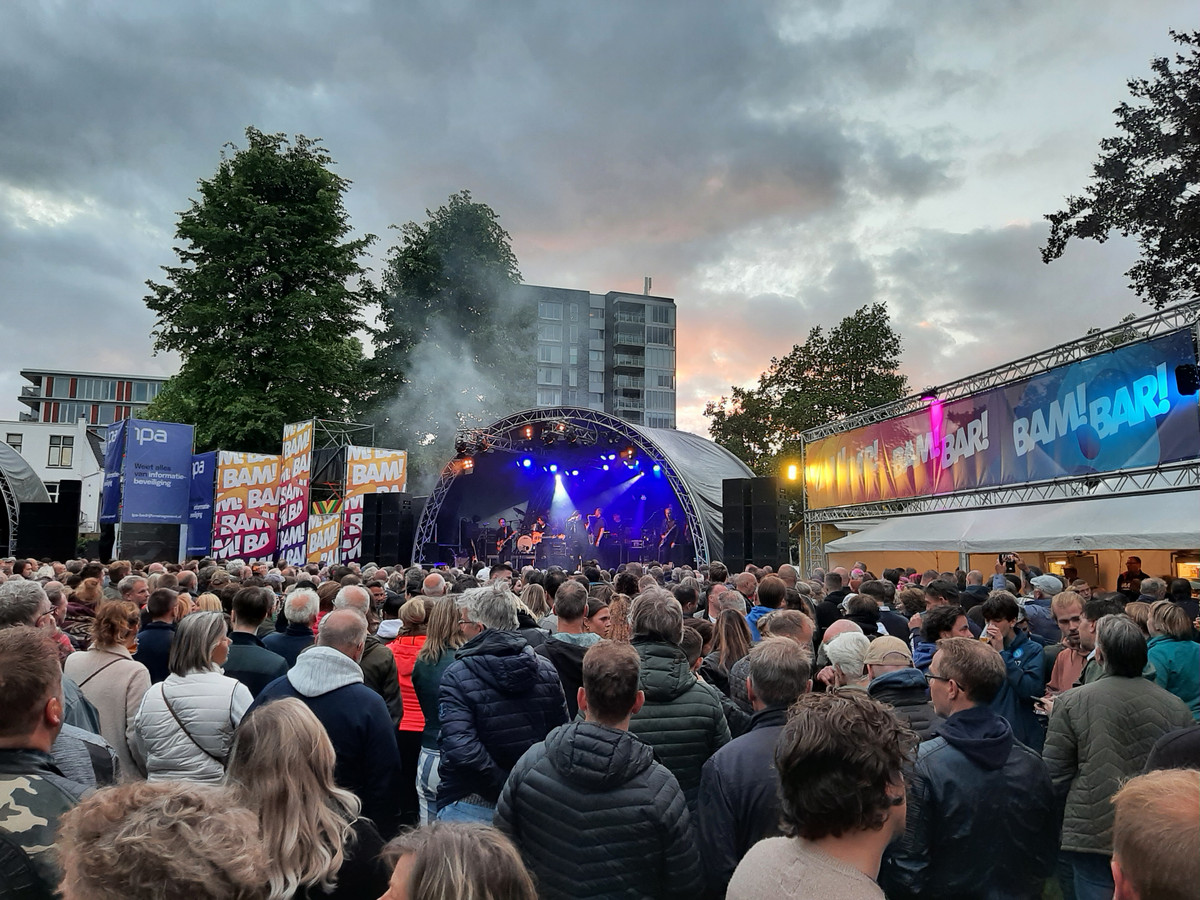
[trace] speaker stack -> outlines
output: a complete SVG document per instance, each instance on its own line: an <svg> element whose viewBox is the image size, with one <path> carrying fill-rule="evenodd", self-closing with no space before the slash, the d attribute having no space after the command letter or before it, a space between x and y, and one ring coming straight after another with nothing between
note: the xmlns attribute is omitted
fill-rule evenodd
<svg viewBox="0 0 1200 900"><path fill-rule="evenodd" d="M57 560L67 560L76 556L82 487L81 480L64 480L59 483L57 502L38 503L26 502L19 505L16 555L38 559L49 558Z"/></svg>
<svg viewBox="0 0 1200 900"><path fill-rule="evenodd" d="M362 560L375 562L382 566L411 566L416 526L427 498L401 492L369 494L364 495L362 547Z"/></svg>
<svg viewBox="0 0 1200 900"><path fill-rule="evenodd" d="M723 513L723 545L722 560L732 572L741 571L748 564L777 567L789 560L789 509L785 492L777 477L725 479L722 485Z"/></svg>

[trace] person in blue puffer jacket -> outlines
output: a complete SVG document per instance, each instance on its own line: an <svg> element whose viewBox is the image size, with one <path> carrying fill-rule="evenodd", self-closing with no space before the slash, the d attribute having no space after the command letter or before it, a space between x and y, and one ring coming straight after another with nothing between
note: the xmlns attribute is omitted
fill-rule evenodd
<svg viewBox="0 0 1200 900"><path fill-rule="evenodd" d="M1016 598L1008 591L995 591L982 606L982 615L987 624L981 638L999 653L1005 664L1007 676L1004 684L991 704L991 709L1010 723L1015 738L1039 753L1045 741L1045 729L1034 710L1034 700L1045 694L1045 678L1042 646L1025 632L1016 629L1021 610Z"/></svg>

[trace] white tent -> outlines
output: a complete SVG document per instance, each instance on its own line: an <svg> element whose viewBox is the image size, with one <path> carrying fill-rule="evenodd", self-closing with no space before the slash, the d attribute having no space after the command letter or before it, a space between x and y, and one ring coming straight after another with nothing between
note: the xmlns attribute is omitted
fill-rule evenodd
<svg viewBox="0 0 1200 900"><path fill-rule="evenodd" d="M826 544L826 552L915 551L955 551L970 553L1001 553L1016 547L1035 548L1044 551L1145 550L1175 550L1200 548L1200 489L1181 489L1173 492L1117 496L986 509L939 512L896 517Z"/></svg>

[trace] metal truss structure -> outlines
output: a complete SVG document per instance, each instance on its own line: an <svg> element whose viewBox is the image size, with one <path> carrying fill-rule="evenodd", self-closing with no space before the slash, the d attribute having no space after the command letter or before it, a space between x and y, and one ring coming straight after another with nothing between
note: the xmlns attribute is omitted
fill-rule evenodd
<svg viewBox="0 0 1200 900"><path fill-rule="evenodd" d="M566 425L564 446L569 446L572 434L576 437L576 446L595 445L603 432L614 433L617 443L624 443L635 448L639 455L660 465L681 507L692 536L697 556L706 563L709 558L708 541L692 499L678 472L660 447L625 420L600 411L570 407L549 407L525 410L502 419L485 428L466 429L456 435L468 448L477 447L535 454L546 453L546 446L538 436L527 441L513 440L513 434L526 426ZM413 553L414 563L425 563L424 552L426 546L436 542L436 522L442 506L453 484L464 469L453 459L444 468L423 510L415 535Z"/></svg>
<svg viewBox="0 0 1200 900"><path fill-rule="evenodd" d="M359 446L374 447L375 425L318 419L313 420L314 430L313 449L323 449L332 447Z"/></svg>
<svg viewBox="0 0 1200 900"><path fill-rule="evenodd" d="M19 512L19 505L7 478L4 473L0 471L0 496L3 500L8 526L8 546L4 548L4 556L11 556L15 553Z"/></svg>

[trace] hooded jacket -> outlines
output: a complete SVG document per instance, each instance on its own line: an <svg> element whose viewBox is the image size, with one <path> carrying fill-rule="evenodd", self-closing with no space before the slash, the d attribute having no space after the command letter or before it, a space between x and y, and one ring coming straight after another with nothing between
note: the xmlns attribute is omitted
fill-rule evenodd
<svg viewBox="0 0 1200 900"><path fill-rule="evenodd" d="M671 643L636 636L632 642L641 659L640 688L645 692L645 702L641 710L632 717L629 731L654 748L658 757L676 777L688 801L689 809L694 809L704 763L719 749L730 741L731 736L716 690L699 682L689 668L686 656L680 648Z"/></svg>
<svg viewBox="0 0 1200 900"><path fill-rule="evenodd" d="M1045 676L1042 646L1025 632L1016 631L1013 638L1000 653L1005 664L1008 677L990 707L1009 722L1017 739L1039 753L1045 741L1045 729L1034 712L1033 698L1042 696L1045 691Z"/></svg>
<svg viewBox="0 0 1200 900"><path fill-rule="evenodd" d="M1200 719L1200 645L1190 640L1182 640L1166 635L1151 636L1148 642L1148 662L1154 666L1156 683L1185 702L1188 706L1194 719Z"/></svg>
<svg viewBox="0 0 1200 900"><path fill-rule="evenodd" d="M925 897L1040 898L1043 879L1053 871L1058 846L1055 808L1048 770L1038 755L1014 738L1010 724L987 707L974 707L951 715L940 727L938 736L920 745L910 781L905 835L885 852L879 882L889 898Z"/></svg>
<svg viewBox="0 0 1200 900"><path fill-rule="evenodd" d="M869 697L891 706L898 717L917 733L921 741L929 740L943 721L936 713L929 698L927 684L924 674L918 669L910 667L881 674L870 682L867 691Z"/></svg>
<svg viewBox="0 0 1200 900"><path fill-rule="evenodd" d="M578 711L577 693L582 684L582 672L583 658L589 646L564 640L556 636L552 636L536 648L535 653L549 660L554 666L561 681L569 716L573 719Z"/></svg>
<svg viewBox="0 0 1200 900"><path fill-rule="evenodd" d="M628 732L585 721L558 727L521 757L504 786L495 815L495 825L512 837L537 880L541 898L696 898L702 889L700 863L683 794L673 774L654 759L653 751Z"/></svg>
<svg viewBox="0 0 1200 900"><path fill-rule="evenodd" d="M363 673L358 663L333 647L316 646L301 654L288 674L272 682L260 692L250 711L274 699L293 697L305 703L325 727L335 750L335 779L338 785L356 794L363 803L362 815L372 819L386 840L394 832L398 801L400 759L391 718L383 699L363 682Z"/></svg>
<svg viewBox="0 0 1200 900"><path fill-rule="evenodd" d="M535 654L523 637L515 631L487 629L457 650L454 661L442 675L439 698L440 719L438 809L473 795L495 804L510 770L529 747L542 740L554 728L567 722L568 716L562 687L552 662Z"/></svg>

